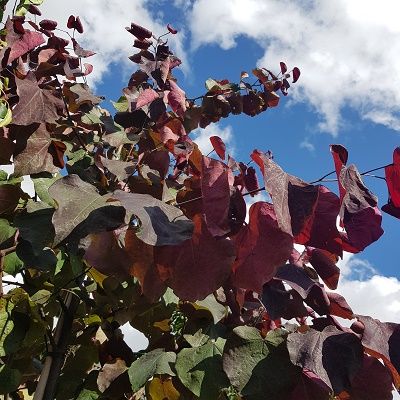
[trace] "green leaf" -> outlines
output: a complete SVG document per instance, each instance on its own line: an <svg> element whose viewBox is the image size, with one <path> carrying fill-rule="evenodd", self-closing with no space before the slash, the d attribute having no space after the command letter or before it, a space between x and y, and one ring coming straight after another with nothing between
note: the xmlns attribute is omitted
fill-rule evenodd
<svg viewBox="0 0 400 400"><path fill-rule="evenodd" d="M0 301L0 357L4 357L6 355L10 353L9 348L10 339L9 336L12 332L14 327L14 323L11 318L11 312L14 307L13 303L10 302L3 298L1 298ZM15 347L14 345L10 347ZM12 336L11 339L12 342Z"/></svg>
<svg viewBox="0 0 400 400"><path fill-rule="evenodd" d="M4 259L4 264L3 269L6 273L14 276L21 271L21 270L24 266L24 265L23 261L19 258L16 252L14 252L6 255Z"/></svg>
<svg viewBox="0 0 400 400"><path fill-rule="evenodd" d="M8 177L8 173L6 171L2 170L0 170L0 181L3 182L7 181Z"/></svg>
<svg viewBox="0 0 400 400"><path fill-rule="evenodd" d="M129 104L128 100L125 96L121 96L116 102L112 101L111 102L115 109L119 112L124 112L128 111L129 107Z"/></svg>
<svg viewBox="0 0 400 400"><path fill-rule="evenodd" d="M156 349L145 354L135 361L133 362L128 371L129 378L131 383L133 392L137 391L145 385L148 380L156 374L164 374L172 376L176 376L172 370L170 364L174 365L176 358L176 354L173 352L167 352L163 349Z"/></svg>
<svg viewBox="0 0 400 400"><path fill-rule="evenodd" d="M61 178L60 174L53 175L49 173L43 173L41 174L32 175L31 178L33 182L35 191L39 198L44 202L50 206L56 208L56 202L50 197L49 192L49 187L56 181Z"/></svg>
<svg viewBox="0 0 400 400"><path fill-rule="evenodd" d="M51 296L51 292L47 290L43 289L41 289L31 296L31 300L36 303L41 305L45 304L49 300Z"/></svg>
<svg viewBox="0 0 400 400"><path fill-rule="evenodd" d="M18 6L17 5L16 14L18 16L22 16L26 14L29 7L32 4L37 6L42 4L44 0L21 0Z"/></svg>
<svg viewBox="0 0 400 400"><path fill-rule="evenodd" d="M185 348L177 355L176 366L177 375L185 387L202 400L214 399L218 398L218 394L222 388L229 386L229 382L225 373L222 368L222 353L225 340L220 338L216 341L211 340L202 346L193 348Z"/></svg>
<svg viewBox="0 0 400 400"><path fill-rule="evenodd" d="M7 394L16 390L17 390L19 386L22 379L22 374L17 369L13 369L6 365L0 365L0 394Z"/></svg>
<svg viewBox="0 0 400 400"><path fill-rule="evenodd" d="M99 194L94 186L82 180L76 175L68 175L56 181L49 189L49 194L58 203L58 208L54 214L52 219L55 230L54 246L58 244L65 239L75 230L74 234L80 238L94 232L117 228L123 222L125 211L118 201L110 202Z"/></svg>
<svg viewBox="0 0 400 400"><path fill-rule="evenodd" d="M12 227L7 219L0 219L0 245L6 241L14 236L16 232L16 228Z"/></svg>
<svg viewBox="0 0 400 400"><path fill-rule="evenodd" d="M98 399L100 395L96 392L91 390L85 389L83 389L80 393L76 400L96 400Z"/></svg>
<svg viewBox="0 0 400 400"><path fill-rule="evenodd" d="M285 393L290 392L296 382L296 377L299 370L291 364L286 346L286 335L285 331L281 330L272 331L264 338L260 335L260 331L254 327L240 326L233 329L232 333L228 338L224 349L223 362L223 367L231 383L246 399L253 400L257 400L261 398L283 398Z"/></svg>
<svg viewBox="0 0 400 400"><path fill-rule="evenodd" d="M227 308L217 301L214 295L215 294L210 294L204 299L200 301L197 301L196 304L200 306L209 310L213 316L214 321L215 325L217 323L224 318L227 314Z"/></svg>

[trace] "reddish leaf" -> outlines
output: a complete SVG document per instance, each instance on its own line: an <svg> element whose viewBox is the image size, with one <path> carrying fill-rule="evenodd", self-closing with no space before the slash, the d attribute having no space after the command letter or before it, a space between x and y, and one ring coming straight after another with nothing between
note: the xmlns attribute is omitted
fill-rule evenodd
<svg viewBox="0 0 400 400"><path fill-rule="evenodd" d="M281 61L280 64L281 73L284 74L286 73L287 69L287 67L285 63Z"/></svg>
<svg viewBox="0 0 400 400"><path fill-rule="evenodd" d="M202 178L201 187L203 199L203 206L204 218L210 233L214 236L223 236L230 231L229 218L230 188L233 184L233 175L230 169L224 163L205 156L202 156Z"/></svg>
<svg viewBox="0 0 400 400"><path fill-rule="evenodd" d="M174 81L170 80L169 79L170 90L167 97L168 98L168 102L172 109L179 117L183 117L186 110L186 97L185 93Z"/></svg>
<svg viewBox="0 0 400 400"><path fill-rule="evenodd" d="M142 241L150 245L155 246L175 245L183 242L192 236L193 226L192 222L184 216L178 208L163 202L147 194L131 193L118 190L113 193L112 197L120 201L122 205L126 210L128 218L134 216L140 220L140 226L138 230L137 235Z"/></svg>
<svg viewBox="0 0 400 400"><path fill-rule="evenodd" d="M333 315L344 318L352 320L354 317L353 311L346 301L343 296L342 296L337 293L332 292L328 292L327 295L330 301L329 311L331 315Z"/></svg>
<svg viewBox="0 0 400 400"><path fill-rule="evenodd" d="M278 226L277 218L275 214L273 205L265 202L257 202L251 206L249 213L249 224L241 230L235 240L237 251L237 255L234 267L234 282L237 287L249 289L259 292L262 290L262 286L274 276L278 267L286 262L290 255L293 245L292 237Z"/></svg>
<svg viewBox="0 0 400 400"><path fill-rule="evenodd" d="M288 335L287 343L290 359L294 364L307 369L313 372L327 385L337 394L350 389L351 382L358 372L362 365L363 359L363 352L361 344L358 338L354 335L350 333L344 333L332 326L328 326L321 332L310 328L306 333L293 333Z"/></svg>
<svg viewBox="0 0 400 400"><path fill-rule="evenodd" d="M26 78L22 80L16 77L17 91L20 100L13 110L13 123L19 125L29 125L33 123L52 122L59 118L59 112L64 109L64 103L60 98L55 96L51 90L47 89L42 89L39 87L34 74L30 71Z"/></svg>
<svg viewBox="0 0 400 400"><path fill-rule="evenodd" d="M0 185L0 215L12 213L17 205L19 200L23 193L20 187L14 185L8 184Z"/></svg>
<svg viewBox="0 0 400 400"><path fill-rule="evenodd" d="M169 24L167 24L167 28L170 33L173 34L177 34L178 32L179 31L175 29Z"/></svg>
<svg viewBox="0 0 400 400"><path fill-rule="evenodd" d="M176 246L163 246L155 250L155 258L157 267L161 274L162 278L168 286L172 288L177 296L183 300L195 301L203 299L224 284L231 272L231 267L235 257L232 242L228 239L217 239L212 237L207 228L205 222L200 215L196 215L193 219L195 227L192 239L188 240L181 244Z"/></svg>
<svg viewBox="0 0 400 400"><path fill-rule="evenodd" d="M379 239L383 232L381 225L382 216L377 206L377 197L367 189L363 183L360 175L354 165L350 166L342 169L340 176L340 182L346 192L343 198L340 212L340 216L347 233L344 237L346 245L345 250L352 252L356 252L361 251L370 244Z"/></svg>
<svg viewBox="0 0 400 400"><path fill-rule="evenodd" d="M32 4L28 6L28 12L34 15L36 15L41 16L42 14L39 8L36 6Z"/></svg>
<svg viewBox="0 0 400 400"><path fill-rule="evenodd" d="M210 139L210 141L212 145L214 150L217 154L222 160L225 160L225 156L226 146L222 139L220 137L216 136L211 136Z"/></svg>
<svg viewBox="0 0 400 400"><path fill-rule="evenodd" d="M140 40L147 39L152 37L152 32L145 28L141 26L134 23L131 23L131 26L126 28L127 31L138 38Z"/></svg>
<svg viewBox="0 0 400 400"><path fill-rule="evenodd" d="M289 320L296 317L305 317L309 315L300 295L294 289L287 290L282 282L276 279L273 279L264 284L261 299L262 302L265 307L269 317L273 320L280 318L283 318Z"/></svg>
<svg viewBox="0 0 400 400"><path fill-rule="evenodd" d="M82 48L76 40L77 39L71 38L72 41L75 54L79 57L86 58L96 54L96 53L90 50L86 50Z"/></svg>
<svg viewBox="0 0 400 400"><path fill-rule="evenodd" d="M298 80L300 76L300 69L298 67L294 67L292 72L292 76L293 78L292 83L296 83Z"/></svg>
<svg viewBox="0 0 400 400"><path fill-rule="evenodd" d="M76 19L74 15L70 15L67 22L67 26L69 29L73 29L75 25L76 21Z"/></svg>
<svg viewBox="0 0 400 400"><path fill-rule="evenodd" d="M400 219L400 207L396 207L392 204L394 203L389 202L389 203L382 206L381 210L386 213Z"/></svg>
<svg viewBox="0 0 400 400"><path fill-rule="evenodd" d="M20 176L34 174L42 172L47 172L54 173L59 171L59 167L55 166L53 156L49 151L52 141L50 133L46 128L46 124L33 124L29 126L25 126L21 129L15 128L12 129L12 133L16 140L16 147L14 155L15 173L16 176ZM57 158L56 159L56 163L58 163Z"/></svg>
<svg viewBox="0 0 400 400"><path fill-rule="evenodd" d="M364 326L364 330L362 334L362 343L365 348L367 353L377 358L381 358L386 366L391 372L393 381L397 389L400 387L400 324L379 321L368 316L357 315L357 320L361 322Z"/></svg>
<svg viewBox="0 0 400 400"><path fill-rule="evenodd" d="M74 28L78 31L78 33L82 34L84 30L83 31L83 26L82 24L79 16L77 16L75 20Z"/></svg>
<svg viewBox="0 0 400 400"><path fill-rule="evenodd" d="M336 257L329 253L323 250L317 249L310 249L308 252L309 257L309 261L328 288L333 290L337 288L337 286L340 274L340 269L336 265L336 260L332 260Z"/></svg>
<svg viewBox="0 0 400 400"><path fill-rule="evenodd" d="M349 390L350 398L352 400L393 400L393 389L391 375L388 369L378 360L374 357L371 357L364 354L363 364L362 367L354 377L351 383L351 390Z"/></svg>
<svg viewBox="0 0 400 400"><path fill-rule="evenodd" d="M265 154L255 149L250 157L258 164L264 177L265 187L271 196L279 225L283 231L295 236L300 234L311 218L318 196L318 187L310 185L299 179L286 173Z"/></svg>
<svg viewBox="0 0 400 400"><path fill-rule="evenodd" d="M400 147L397 147L393 153L393 165L385 167L385 176L390 198L390 202L392 203L394 207L399 208L400 206Z"/></svg>
<svg viewBox="0 0 400 400"><path fill-rule="evenodd" d="M145 50L147 50L150 46L153 43L149 40L145 39L141 40L137 39L133 41L135 42L134 43L133 46L140 49Z"/></svg>
<svg viewBox="0 0 400 400"><path fill-rule="evenodd" d="M154 90L149 88L141 92L137 98L137 100L135 110L143 107L150 104L151 103L155 100L159 98L159 94Z"/></svg>
<svg viewBox="0 0 400 400"><path fill-rule="evenodd" d="M340 256L342 255L342 241L340 233L337 228L336 222L340 209L340 201L336 194L335 194L325 187L319 184L318 189L318 195L315 206L313 208L312 213L304 225L300 233L295 238L295 242L301 244L325 250Z"/></svg>
<svg viewBox="0 0 400 400"><path fill-rule="evenodd" d="M53 20L50 20L47 19L40 21L39 24L42 29L50 31L54 30L57 26L57 22Z"/></svg>
<svg viewBox="0 0 400 400"><path fill-rule="evenodd" d="M139 281L144 295L152 302L156 302L166 290L166 286L158 273L154 260L154 247L147 244L138 239L134 232L132 230L128 230L125 236L125 250L127 254L127 258L129 261L129 271L131 276L135 276Z"/></svg>
<svg viewBox="0 0 400 400"><path fill-rule="evenodd" d="M0 165L11 164L11 163L10 159L13 154L15 148L15 144L11 139L4 137L0 137Z"/></svg>
<svg viewBox="0 0 400 400"><path fill-rule="evenodd" d="M11 62L24 55L38 46L46 42L41 33L27 30L25 32L22 36L20 35L16 35L11 38L8 33L6 39L7 43L10 49L9 53L5 55L5 59L3 60L3 64L10 64Z"/></svg>
<svg viewBox="0 0 400 400"><path fill-rule="evenodd" d="M300 379L289 400L331 400L331 389L324 383L313 373L310 371L304 370L301 375Z"/></svg>
<svg viewBox="0 0 400 400"><path fill-rule="evenodd" d="M291 264L285 264L278 269L275 277L286 282L289 286L299 293L309 306L315 310L319 315L329 314L329 299L322 285L310 278L304 268Z"/></svg>
<svg viewBox="0 0 400 400"><path fill-rule="evenodd" d="M345 192L345 190L342 185L340 181L340 175L342 168L346 165L348 158L348 153L346 149L346 148L341 145L331 145L330 148L333 157L335 168L336 173L338 181L340 197L340 202L342 202Z"/></svg>
<svg viewBox="0 0 400 400"><path fill-rule="evenodd" d="M243 178L244 184L251 197L253 197L259 192L253 193L251 193L256 191L259 189L259 185L258 180L255 169L252 167L248 167L245 172Z"/></svg>

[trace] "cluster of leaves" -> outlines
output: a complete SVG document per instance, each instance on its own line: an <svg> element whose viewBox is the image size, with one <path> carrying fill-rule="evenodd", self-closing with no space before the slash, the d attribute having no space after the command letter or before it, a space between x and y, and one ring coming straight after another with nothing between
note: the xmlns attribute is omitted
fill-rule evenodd
<svg viewBox="0 0 400 400"><path fill-rule="evenodd" d="M33 392L38 399L237 399L385 399L390 399L393 386L400 388L400 326L355 314L342 296L324 289L336 289L340 273L336 263L343 251L358 252L382 236L381 217L376 197L365 187L355 165L347 166L347 150L338 144L331 147L339 183L339 197L322 185L310 184L284 172L272 159L272 153L255 150L250 157L259 167L272 202L255 202L251 207L247 224L244 196L260 191L255 168L230 158L220 137L210 138L219 159L204 156L190 137L190 132L233 114L256 115L279 103L278 89L286 96L289 85L300 77L298 67L289 72L283 61L277 76L267 69L255 69L256 83L247 83L248 74L243 72L239 83L208 79L204 96L189 100L172 74L180 62L163 38L134 23L128 28L138 52L129 58L138 66L119 100L114 102L115 116L99 106L103 98L93 95L84 81L92 66L81 61L95 53L82 47L73 34L84 32L79 16L68 19L69 39L58 35L56 21L28 19L40 15L39 0L23 0L6 22L1 39L1 100L0 163L14 165L13 175L0 170L0 262L3 287L9 275L22 275L22 282L0 298L0 394L12 393L14 399L28 399ZM394 163L385 169L391 201L384 208L397 216L400 205L399 153L396 149ZM125 343L119 327L127 322L147 336L150 346L137 354ZM23 175L32 178L35 194L32 198L20 188ZM336 317L356 319L350 328L343 327ZM294 243L306 246L301 254L294 249ZM168 34L177 34L175 28L167 26ZM343 229L336 228L339 215Z"/></svg>

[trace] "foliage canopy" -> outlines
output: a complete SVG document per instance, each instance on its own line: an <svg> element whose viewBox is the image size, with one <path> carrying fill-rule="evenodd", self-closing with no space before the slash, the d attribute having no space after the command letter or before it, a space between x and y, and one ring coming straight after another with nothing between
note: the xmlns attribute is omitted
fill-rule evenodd
<svg viewBox="0 0 400 400"><path fill-rule="evenodd" d="M358 253L383 235L377 199L366 187L355 165L347 165L348 153L342 145L331 145L339 196L320 184L326 176L311 184L283 171L268 151L254 150L247 164L232 159L220 137L210 138L217 157L204 156L189 134L229 116L243 113L252 117L278 105L280 91L284 96L301 75L298 68L289 69L282 61L278 75L265 68L254 69L255 83L251 84L249 74L242 71L239 83L208 78L204 95L189 100L172 73L182 63L172 52L165 37L178 33L170 24L160 37L133 22L127 29L138 52L129 58L137 66L115 107L115 116L100 106L103 98L91 93L85 78L94 68L85 60L95 54L78 44L84 28L78 16L70 16L65 32L57 29L57 22L40 18L40 0L21 0L1 32L0 117L0 164L13 164L13 175L0 170L0 394L10 394L13 399L55 399L59 400L168 399L288 399L391 399L393 387L400 388L400 326L354 314L344 298L335 292L340 274L336 263L345 251ZM400 214L400 149L395 149L393 162L385 168L390 200L382 209L398 218ZM124 341L119 327L128 322L149 338L147 350L134 353ZM266 189L272 202L256 201L250 208L247 223L245 198ZM36 192L32 198L21 189L22 176L31 177ZM21 275L24 280L3 294L8 275ZM346 329L337 317L356 321ZM262 174L265 186L259 187L256 168ZM293 244L305 246L300 254ZM0 1L1 14L8 1Z"/></svg>

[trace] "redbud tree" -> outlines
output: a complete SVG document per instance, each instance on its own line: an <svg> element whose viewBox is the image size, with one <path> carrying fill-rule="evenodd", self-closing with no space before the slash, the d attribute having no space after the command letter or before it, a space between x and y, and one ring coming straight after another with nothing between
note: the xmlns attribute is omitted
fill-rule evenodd
<svg viewBox="0 0 400 400"><path fill-rule="evenodd" d="M86 60L95 54L80 44L84 28L78 15L69 17L67 27L41 17L40 0L17 1L10 16L2 15L0 89L0 165L12 165L14 173L0 172L0 393L9 399L64 400L168 399L237 400L281 399L285 400L392 399L392 389L400 387L400 326L356 314L336 290L341 270L335 265L344 252L358 253L383 235L377 198L366 188L355 165L347 165L348 152L341 144L330 147L338 183L337 195L321 184L326 176L311 184L284 172L267 149L257 149L242 163L228 154L224 143L217 135L210 138L214 151L204 156L190 134L231 115L244 114L253 117L275 107L301 75L298 68L289 69L283 61L274 71L259 67L250 73L242 72L238 81L207 79L203 95L190 100L173 75L181 62L168 45L168 35L180 34L169 24L160 36L133 22L126 30L127 47L133 41L132 74L119 99L113 102L114 114L101 107L103 98L92 93L85 79L94 67ZM382 209L398 218L400 214L400 151L395 149L393 162L384 167L390 200ZM119 327L127 323L144 334L149 342L147 349L135 353L126 343ZM246 220L246 198L264 190L270 195L270 202L255 201ZM29 176L34 186L33 196L20 188L24 176ZM8 1L0 1L1 15ZM265 181L259 185L257 175Z"/></svg>

